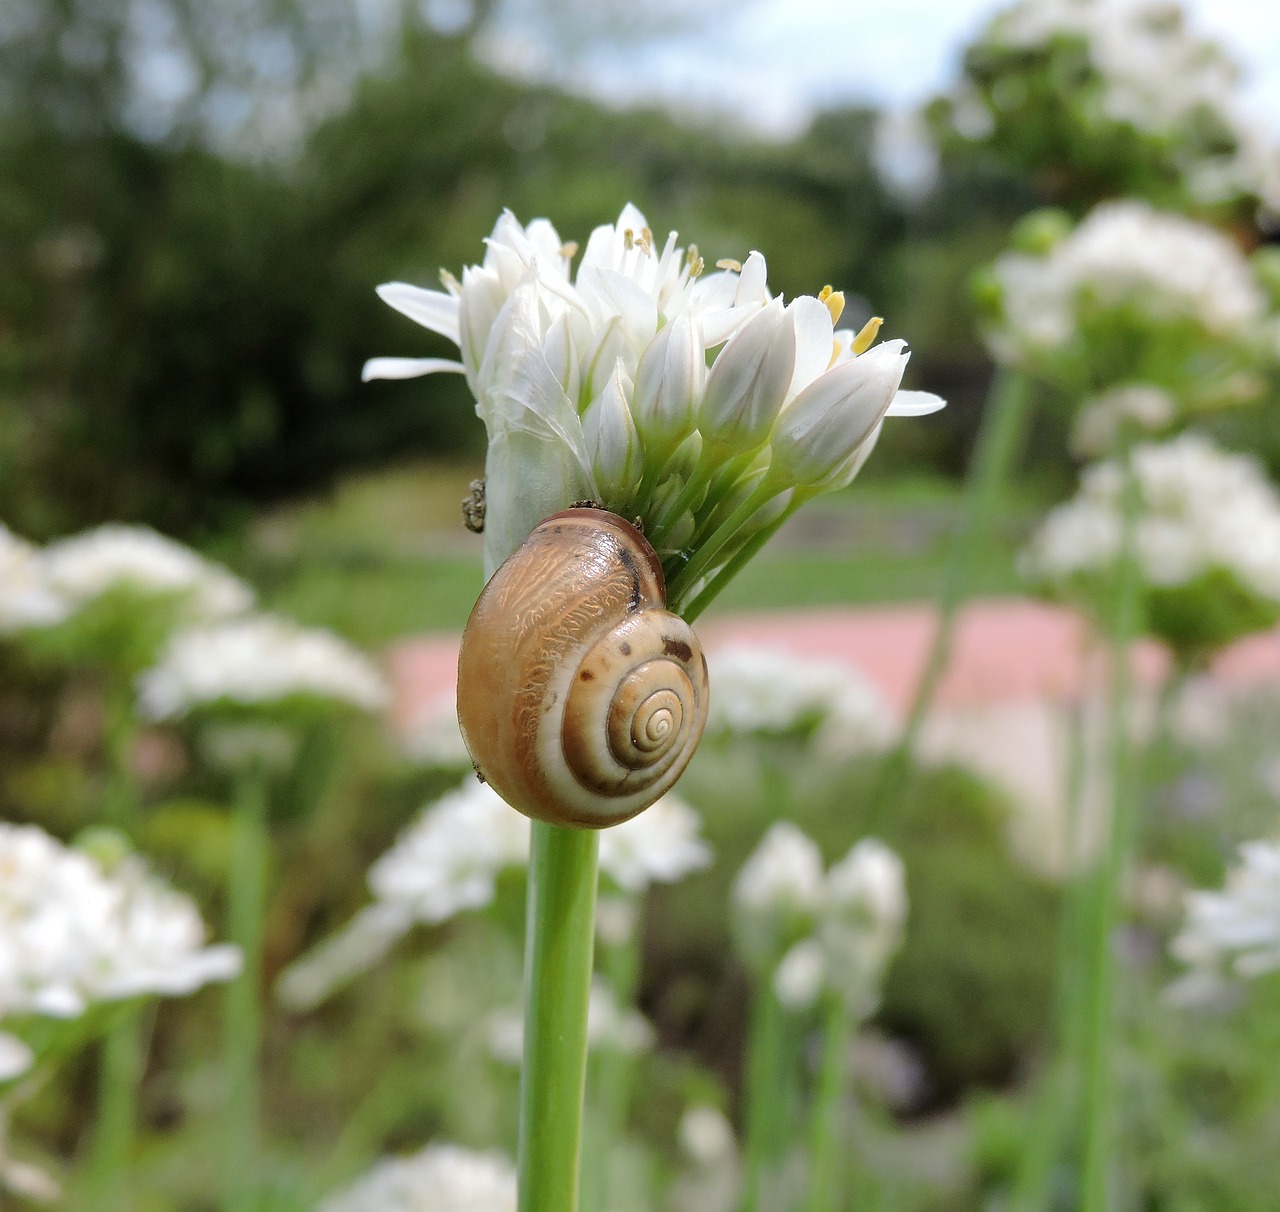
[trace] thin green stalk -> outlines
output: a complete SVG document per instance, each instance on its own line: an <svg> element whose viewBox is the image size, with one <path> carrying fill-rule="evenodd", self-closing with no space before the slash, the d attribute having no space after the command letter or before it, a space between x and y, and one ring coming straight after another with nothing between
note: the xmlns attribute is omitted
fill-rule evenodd
<svg viewBox="0 0 1280 1212"><path fill-rule="evenodd" d="M846 1007L838 996L826 994L822 1029L822 1049L810 1132L810 1186L807 1207L809 1212L840 1212L847 1207L843 1201L844 1153L844 1108L849 1025Z"/></svg>
<svg viewBox="0 0 1280 1212"><path fill-rule="evenodd" d="M122 1007L121 1015L111 1026L104 1037L100 1063L100 1098L90 1160L89 1188L94 1208L107 1212L130 1212L134 1205L132 1186L132 1157L138 1102L138 1089L143 1075L145 1050L143 1017L139 1007Z"/></svg>
<svg viewBox="0 0 1280 1212"><path fill-rule="evenodd" d="M224 1207L227 1212L253 1212L257 1208L260 1136L260 1096L258 1068L262 1034L262 1015L259 992L262 958L262 936L265 911L268 838L267 821L267 775L262 766L256 762L238 773L234 810L231 865L228 892L228 936L242 950L243 970L225 989L224 1058L226 1083L224 1138Z"/></svg>
<svg viewBox="0 0 1280 1212"><path fill-rule="evenodd" d="M907 717L901 740L886 760L885 771L874 799L877 812L897 795L924 720L930 708L950 656L958 612L968 592L970 572L986 543L1013 463L1020 448L1031 397L1031 380L1021 371L1000 368L993 380L966 483L960 526L953 538L939 598L937 627Z"/></svg>
<svg viewBox="0 0 1280 1212"><path fill-rule="evenodd" d="M145 1067L145 1034L139 1006L123 1007L106 1032L100 1056L99 1101L89 1164L89 1184L95 1204L106 1212L126 1212L132 1206L131 1171L138 1102L138 1089ZM132 771L132 754L137 733L132 691L127 683L106 693L104 743L106 765L101 816L107 825L127 835L132 843L137 824L139 798Z"/></svg>
<svg viewBox="0 0 1280 1212"><path fill-rule="evenodd" d="M520 1090L519 1171L519 1212L577 1212L587 1049L587 1012L593 955L599 836L595 830L573 830L534 821L529 870L525 958L524 1048Z"/></svg>
<svg viewBox="0 0 1280 1212"><path fill-rule="evenodd" d="M664 545L666 537L671 529L679 520L686 510L690 509L707 488L716 465L706 448L682 488L658 517L651 528L653 541L660 546Z"/></svg>
<svg viewBox="0 0 1280 1212"><path fill-rule="evenodd" d="M1085 884L1073 870L1080 857L1080 831L1086 775L1086 718L1082 704L1072 715L1066 776L1066 861L1068 868L1059 913L1055 966L1055 995L1051 1010L1050 1035L1051 1055L1033 1113L1035 1125L1019 1168L1010 1201L1010 1212L1043 1212L1051 1206L1051 1172L1060 1155L1073 1107L1078 1107L1079 1092L1072 1080L1081 1056L1080 1031L1083 979L1081 969L1087 900Z"/></svg>
<svg viewBox="0 0 1280 1212"><path fill-rule="evenodd" d="M722 550L758 511L779 493L766 479L743 500L720 525L696 550L679 574L682 584L693 584L712 566Z"/></svg>
<svg viewBox="0 0 1280 1212"><path fill-rule="evenodd" d="M744 1189L741 1212L761 1212L762 1186L767 1165L774 1159L780 1119L784 1118L781 1093L784 1046L783 1041L783 1012L769 979L758 990L751 1023L746 1078L747 1083L744 1141Z"/></svg>
<svg viewBox="0 0 1280 1212"><path fill-rule="evenodd" d="M1115 962L1111 949L1118 918L1121 886L1130 847L1134 810L1140 787L1130 731L1129 708L1132 698L1131 650L1139 629L1139 574L1135 552L1135 534L1140 498L1130 452L1125 448L1121 456L1124 479L1122 499L1122 536L1110 625L1110 707L1111 821L1099 870L1088 943L1089 978L1083 1026L1084 1115L1084 1167L1081 1212L1105 1212L1109 1208L1115 1150L1114 1081L1113 1064Z"/></svg>
<svg viewBox="0 0 1280 1212"><path fill-rule="evenodd" d="M802 504L809 499L797 490L791 501L779 516L753 533L717 572L688 605L683 605L683 599L695 583L682 569L669 585L669 599L672 608L680 613L689 623L695 620L714 600L728 584L777 532Z"/></svg>

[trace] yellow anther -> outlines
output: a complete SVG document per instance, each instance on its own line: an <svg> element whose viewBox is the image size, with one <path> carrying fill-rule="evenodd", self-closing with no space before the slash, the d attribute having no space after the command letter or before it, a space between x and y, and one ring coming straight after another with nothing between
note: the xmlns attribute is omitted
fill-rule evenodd
<svg viewBox="0 0 1280 1212"><path fill-rule="evenodd" d="M716 268L723 270L728 270L741 273L742 264L737 260L726 258L716 262Z"/></svg>
<svg viewBox="0 0 1280 1212"><path fill-rule="evenodd" d="M575 241L564 243L559 251L560 255L567 259L571 259L575 256L579 249L579 244Z"/></svg>
<svg viewBox="0 0 1280 1212"><path fill-rule="evenodd" d="M830 312L833 324L839 321L844 309L845 301L843 293L835 290L829 285L823 287L818 296L819 300L824 303Z"/></svg>
<svg viewBox="0 0 1280 1212"><path fill-rule="evenodd" d="M706 267L702 257L696 256L689 262L689 277L695 279L700 277Z"/></svg>
<svg viewBox="0 0 1280 1212"><path fill-rule="evenodd" d="M628 228L623 230L623 237L624 247L628 252L635 246L635 234L632 228Z"/></svg>
<svg viewBox="0 0 1280 1212"><path fill-rule="evenodd" d="M651 229L645 226L635 240L636 245L647 255L652 255L652 243L653 239Z"/></svg>
<svg viewBox="0 0 1280 1212"><path fill-rule="evenodd" d="M862 354L872 345L883 323L883 317L872 317L854 337L851 348L854 354Z"/></svg>
<svg viewBox="0 0 1280 1212"><path fill-rule="evenodd" d="M461 286L455 275L445 268L439 269L439 278L442 284L451 294L456 294L460 292Z"/></svg>

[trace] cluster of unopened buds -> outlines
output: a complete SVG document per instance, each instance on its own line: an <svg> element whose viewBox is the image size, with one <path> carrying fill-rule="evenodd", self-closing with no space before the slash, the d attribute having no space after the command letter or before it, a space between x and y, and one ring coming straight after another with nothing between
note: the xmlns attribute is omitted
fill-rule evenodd
<svg viewBox="0 0 1280 1212"><path fill-rule="evenodd" d="M858 331L838 328L844 296L830 289L786 303L768 292L764 257L754 251L744 262L722 261L708 274L696 247L679 248L673 232L659 248L642 214L629 204L614 225L596 228L572 271L577 250L541 218L524 227L507 211L489 236L484 261L456 278L445 272L441 292L393 282L378 291L390 306L459 345L460 360L375 358L365 366L365 378L402 378L442 371L465 373L489 433L485 514L486 558L492 570L526 537L529 520L587 499L640 524L663 563L672 607L678 609L729 577L804 500L850 483L870 452L885 414L925 414L943 405L935 395L898 390L908 355L902 340L874 344L881 322L874 318Z"/></svg>

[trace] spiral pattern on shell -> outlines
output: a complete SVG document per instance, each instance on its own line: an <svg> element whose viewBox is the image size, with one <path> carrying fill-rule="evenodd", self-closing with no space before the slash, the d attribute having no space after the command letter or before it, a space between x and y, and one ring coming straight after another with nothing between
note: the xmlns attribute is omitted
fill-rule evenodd
<svg viewBox="0 0 1280 1212"><path fill-rule="evenodd" d="M529 816L559 824L600 827L622 822L652 804L679 779L701 736L709 703L706 665L698 639L686 622L665 609L665 587L656 554L638 531L623 519L599 509L572 509L546 519L497 572L481 594L465 631L459 658L459 722L477 771L512 805Z"/></svg>

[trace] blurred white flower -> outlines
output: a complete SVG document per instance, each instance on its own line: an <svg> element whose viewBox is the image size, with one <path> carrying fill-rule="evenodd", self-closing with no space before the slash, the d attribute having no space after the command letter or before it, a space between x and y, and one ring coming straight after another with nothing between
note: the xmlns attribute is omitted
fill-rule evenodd
<svg viewBox="0 0 1280 1212"><path fill-rule="evenodd" d="M1076 454L1086 457L1103 457L1114 451L1123 428L1130 427L1155 435L1171 426L1178 417L1177 402L1163 389L1147 384L1128 384L1085 401L1072 424L1071 445Z"/></svg>
<svg viewBox="0 0 1280 1212"><path fill-rule="evenodd" d="M283 1002L297 1011L318 1005L340 985L378 962L414 924L436 925L462 912L481 909L493 900L500 871L527 862L530 831L529 820L506 805L489 786L468 775L461 786L426 808L400 835L395 844L372 865L368 878L375 900L342 929L293 963L282 975L276 991Z"/></svg>
<svg viewBox="0 0 1280 1212"><path fill-rule="evenodd" d="M772 972L773 989L783 1006L797 1012L810 1008L825 988L839 993L853 1015L863 1019L876 1008L883 971L901 942L907 907L904 872L900 858L884 844L873 838L860 840L840 862L824 873L817 845L789 822L775 824L738 874L734 887L735 929L745 957L755 965Z"/></svg>
<svg viewBox="0 0 1280 1212"><path fill-rule="evenodd" d="M1219 44L1188 29L1177 6L1156 0L1025 0L996 15L980 38L981 44L1013 51L1024 58L1028 52L1044 54L1069 41L1082 46L1099 85L1101 114L1093 115L1095 126L1101 118L1153 135L1185 178L1191 194L1206 203L1253 196L1272 212L1280 210L1280 153L1273 134L1245 113L1240 85L1241 70Z"/></svg>
<svg viewBox="0 0 1280 1212"><path fill-rule="evenodd" d="M35 1061L35 1053L25 1042L13 1035L0 1031L0 1083L6 1082L26 1072Z"/></svg>
<svg viewBox="0 0 1280 1212"><path fill-rule="evenodd" d="M653 1046L655 1034L651 1025L638 1011L621 1007L611 989L598 977L592 977L588 1003L587 1041L589 1048L619 1051L630 1056L647 1051ZM490 1054L502 1064L521 1065L523 1053L523 1017L520 1009L508 1008L493 1012L487 1019L487 1041Z"/></svg>
<svg viewBox="0 0 1280 1212"><path fill-rule="evenodd" d="M1280 606L1280 497L1251 457L1222 451L1200 434L1186 433L1165 443L1138 445L1131 453L1141 501L1135 534L1136 556L1144 582L1161 590L1207 584L1206 577L1223 576L1235 604L1254 602L1253 612L1263 616ZM1053 510L1020 557L1020 568L1029 579L1059 591L1069 591L1075 583L1091 584L1114 569L1120 551L1122 474L1118 465L1108 461L1085 469L1077 497Z"/></svg>
<svg viewBox="0 0 1280 1212"><path fill-rule="evenodd" d="M501 871L525 865L529 855L530 821L510 808L490 787L469 775L459 788L427 807L372 866L368 877L375 903L361 910L351 922L291 965L282 976L276 992L290 1008L302 1010L318 1004L342 983L376 963L415 924L437 925L460 913L482 909L493 900ZM668 795L640 815L601 834L600 866L627 895L641 894L651 882L672 882L710 862L710 849L698 836L700 821L693 808Z"/></svg>
<svg viewBox="0 0 1280 1212"><path fill-rule="evenodd" d="M884 744L892 737L897 722L874 684L850 666L807 659L784 650L737 643L714 649L708 655L708 665L715 687L707 723L707 734L787 733L816 728L819 747L831 752L850 753Z"/></svg>
<svg viewBox="0 0 1280 1212"><path fill-rule="evenodd" d="M783 820L774 824L738 873L733 886L733 900L736 907L751 914L812 913L820 907L822 895L823 867L821 854L816 844L794 824Z"/></svg>
<svg viewBox="0 0 1280 1212"><path fill-rule="evenodd" d="M86 853L66 847L36 827L0 824L0 1017L33 1014L67 1019L82 1014L92 1002L148 995L173 996L187 995L205 983L229 979L240 971L240 954L234 946L205 946L205 929L193 901L152 877L139 857L128 855L109 872ZM8 1047L8 1060L16 1064L18 1052Z"/></svg>
<svg viewBox="0 0 1280 1212"><path fill-rule="evenodd" d="M678 1137L682 1152L688 1160L689 1168L675 1179L670 1189L670 1204L674 1212L730 1212L739 1205L742 1180L737 1142L732 1125L722 1112L710 1106L700 1105L688 1109L680 1119Z"/></svg>
<svg viewBox="0 0 1280 1212"><path fill-rule="evenodd" d="M529 820L513 810L488 786L469 776L459 789L441 798L400 834L394 846L374 863L369 872L369 884L379 903L400 907L408 921L435 925L463 911L481 908L493 899L498 872L527 862L530 831Z"/></svg>
<svg viewBox="0 0 1280 1212"><path fill-rule="evenodd" d="M1172 999L1190 1004L1218 994L1232 977L1246 979L1280 969L1280 843L1264 840L1247 843L1240 847L1240 863L1229 871L1221 892L1191 891L1185 894L1186 921L1171 945L1171 954L1190 968L1167 992Z"/></svg>
<svg viewBox="0 0 1280 1212"><path fill-rule="evenodd" d="M804 1012L814 1005L826 982L826 956L822 946L815 938L806 938L792 946L785 954L774 972L773 987L779 1002L786 1008L796 1013Z"/></svg>
<svg viewBox="0 0 1280 1212"><path fill-rule="evenodd" d="M1019 364L1041 352L1064 349L1076 336L1086 315L1131 308L1153 322L1193 321L1209 336L1234 341L1261 327L1267 312L1266 297L1238 246L1215 229L1178 215L1157 211L1134 199L1100 204L1069 234L1040 256L1016 251L1000 256L993 269L1002 297L1000 324L987 332L988 342L998 360Z"/></svg>
<svg viewBox="0 0 1280 1212"><path fill-rule="evenodd" d="M62 621L70 611L70 604L49 586L44 560L36 548L22 540L0 523L0 636L28 628L52 625Z"/></svg>
<svg viewBox="0 0 1280 1212"><path fill-rule="evenodd" d="M331 700L372 711L384 706L390 694L384 678L362 654L328 631L302 628L270 615L257 615L183 630L172 636L157 665L138 677L139 708L144 715L155 720L173 719L198 708L222 702L246 706L272 705L296 696Z"/></svg>
<svg viewBox="0 0 1280 1212"><path fill-rule="evenodd" d="M861 839L826 875L826 905L819 927L819 936L826 958L828 985L839 991L851 1013L862 1019L868 1016L876 1009L882 977L890 959L901 944L907 909L905 874L900 856L875 838Z"/></svg>
<svg viewBox="0 0 1280 1212"><path fill-rule="evenodd" d="M195 624L239 614L253 606L254 596L249 587L225 569L202 558L191 549L144 526L111 523L50 544L41 552L47 586L77 610L107 592L124 589L138 594L181 598L186 619Z"/></svg>
<svg viewBox="0 0 1280 1212"><path fill-rule="evenodd" d="M639 815L600 833L599 868L624 892L638 895L646 891L650 883L673 883L689 873L707 867L712 860L712 850L699 835L701 820L696 810L673 794L668 793Z"/></svg>
<svg viewBox="0 0 1280 1212"><path fill-rule="evenodd" d="M498 1152L479 1153L451 1145L432 1144L410 1157L380 1159L368 1173L349 1186L323 1200L316 1212L515 1212L517 1196L516 1171L508 1159Z"/></svg>
<svg viewBox="0 0 1280 1212"><path fill-rule="evenodd" d="M490 235L485 260L436 292L394 282L378 289L382 298L405 315L459 345L461 360L376 358L365 365L364 378L401 378L445 370L464 371L487 429L485 552L490 573L526 537L529 521L588 497L626 516L640 515L659 553L674 554L694 524L709 523L723 494L709 492L712 477L733 460L773 448L771 479L750 481L753 470L730 466L723 496L747 482L768 487L754 507L757 513L801 482L816 491L852 480L882 416L895 411L918 415L942 404L920 393L895 394L907 359L901 342L869 351L880 321L858 334L833 330L844 300L829 290L784 304L767 290L765 260L758 252L707 275L696 248L680 249L675 232L659 247L642 213L628 203L615 223L594 230L574 274L569 266L575 252L544 218L523 227L506 211ZM692 465L672 458L690 438L699 445ZM706 574L726 558L718 549L707 556ZM738 530L764 523L747 512Z"/></svg>

